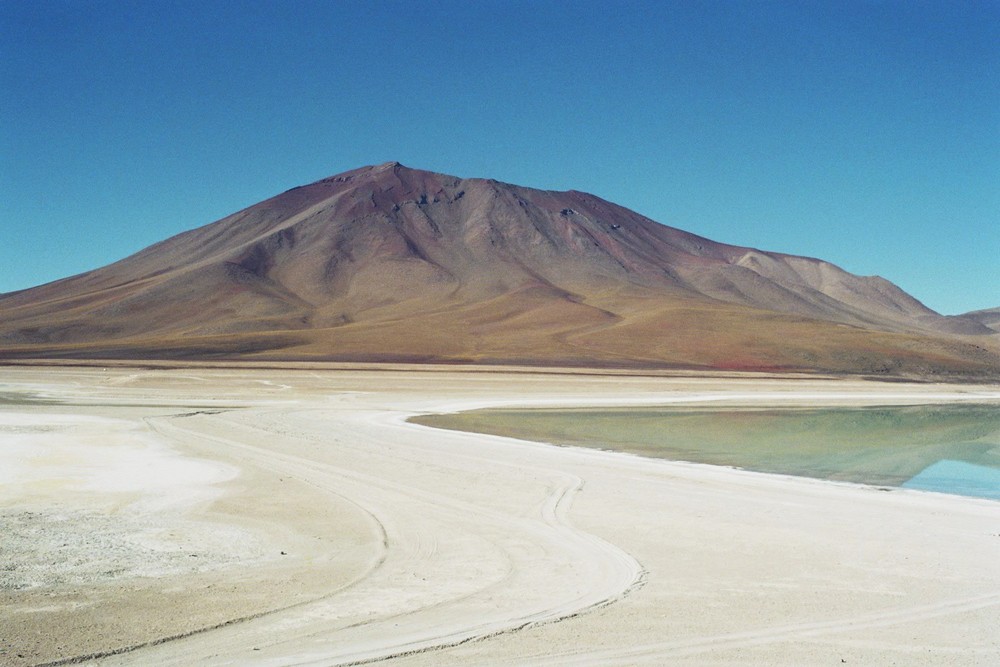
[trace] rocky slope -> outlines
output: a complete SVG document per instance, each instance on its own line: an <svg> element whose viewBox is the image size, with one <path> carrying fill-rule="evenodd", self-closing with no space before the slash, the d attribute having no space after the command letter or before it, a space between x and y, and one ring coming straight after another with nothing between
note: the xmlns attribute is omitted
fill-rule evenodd
<svg viewBox="0 0 1000 667"><path fill-rule="evenodd" d="M0 295L0 356L251 357L257 358L473 361L515 363L815 369L860 372L926 372L991 373L1000 367L996 333L987 317L942 317L883 278L855 276L821 260L727 245L658 223L587 193L542 191L481 179L464 179L387 164L354 170L289 191L206 226L175 236L107 267L24 291Z"/></svg>

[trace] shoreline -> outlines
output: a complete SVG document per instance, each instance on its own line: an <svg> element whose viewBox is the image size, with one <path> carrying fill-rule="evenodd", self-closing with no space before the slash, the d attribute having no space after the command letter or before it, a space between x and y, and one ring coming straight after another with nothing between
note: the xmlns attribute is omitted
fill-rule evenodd
<svg viewBox="0 0 1000 667"><path fill-rule="evenodd" d="M734 661L784 665L815 664L833 651L849 662L937 664L945 654L969 666L1000 651L988 638L1000 616L1000 507L996 502L920 491L880 492L878 488L446 431L405 422L412 415L466 405L561 401L568 404L705 399L713 406L733 400L887 400L917 403L947 395L962 403L975 393L1000 400L1000 386L872 384L865 380L688 378L421 371L404 368L322 370L25 368L5 368L0 391L41 391L46 405L0 405L0 411L110 416L144 426L182 455L239 467L222 495L193 509L191 518L253 531L267 556L255 559L250 548L213 571L168 577L122 575L106 584L49 585L26 592L1 591L0 637L10 638L0 661L22 666L102 653L101 665L339 664L378 659L393 665L527 664L730 664ZM50 642L31 627L60 628ZM156 624L164 617L178 621L173 631ZM921 655L913 654L913 636L921 636ZM117 622L118 635L100 634ZM111 656L124 646L143 647Z"/></svg>
<svg viewBox="0 0 1000 667"><path fill-rule="evenodd" d="M126 369L148 371L161 370L165 371L191 369L217 370L310 371L342 371L444 373L539 375L608 376L695 379L699 378L722 379L845 380L887 385L891 384L914 385L939 384L958 386L1000 386L1000 377L978 374L943 374L903 375L839 372L798 368L726 368L677 365L615 365L559 364L475 361L373 361L310 359L234 359L76 358L0 357L0 368Z"/></svg>
<svg viewBox="0 0 1000 667"><path fill-rule="evenodd" d="M893 396L868 397L856 396L845 404L842 397L788 396L780 404L769 395L755 396L752 402L742 397L691 397L656 403L601 401L586 406L560 404L557 398L513 406L492 404L454 410L454 406L409 417L406 421L420 426L481 435L491 435L551 445L617 452L650 459L709 465L787 477L797 477L889 489L906 488L1000 501L1000 458L988 452L1000 450L1000 394L982 393L974 396L945 394L923 396L931 402L893 401Z"/></svg>

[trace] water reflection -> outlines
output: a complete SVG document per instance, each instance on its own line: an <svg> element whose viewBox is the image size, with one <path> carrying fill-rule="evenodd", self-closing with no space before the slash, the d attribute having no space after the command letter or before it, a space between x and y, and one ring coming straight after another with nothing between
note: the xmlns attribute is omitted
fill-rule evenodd
<svg viewBox="0 0 1000 667"><path fill-rule="evenodd" d="M432 415L413 419L418 423L445 428L503 435L551 443L604 448L663 458L731 466L760 471L880 485L901 486L1000 499L1000 405L941 405L867 408L781 409L709 409L649 408L582 410L577 409L483 410L451 415Z"/></svg>
<svg viewBox="0 0 1000 667"><path fill-rule="evenodd" d="M983 497L1000 500L1000 469L953 460L943 460L930 465L918 474L902 484L903 487L924 490Z"/></svg>

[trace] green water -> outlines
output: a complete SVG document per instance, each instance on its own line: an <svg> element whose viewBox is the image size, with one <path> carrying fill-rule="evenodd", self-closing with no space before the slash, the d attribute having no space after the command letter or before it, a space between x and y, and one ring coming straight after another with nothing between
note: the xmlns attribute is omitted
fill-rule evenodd
<svg viewBox="0 0 1000 667"><path fill-rule="evenodd" d="M698 409L658 408L481 410L449 415L428 415L412 419L416 423L443 428L509 436L528 440L622 451L652 457L737 467L749 470L885 486L901 486L1000 499L1000 405L945 405L940 406L798 409Z"/></svg>

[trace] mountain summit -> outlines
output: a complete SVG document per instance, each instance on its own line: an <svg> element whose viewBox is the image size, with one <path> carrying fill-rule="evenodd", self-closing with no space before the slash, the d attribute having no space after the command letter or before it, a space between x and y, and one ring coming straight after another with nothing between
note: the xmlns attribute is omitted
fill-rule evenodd
<svg viewBox="0 0 1000 667"><path fill-rule="evenodd" d="M0 296L0 357L244 358L427 361L761 369L810 369L873 373L995 373L1000 367L996 331L973 318L940 316L883 278L855 276L821 260L727 245L661 224L587 193L542 191L484 179L465 179L412 169L393 162L353 170L293 189L210 224L170 238L109 266L31 289Z"/></svg>

